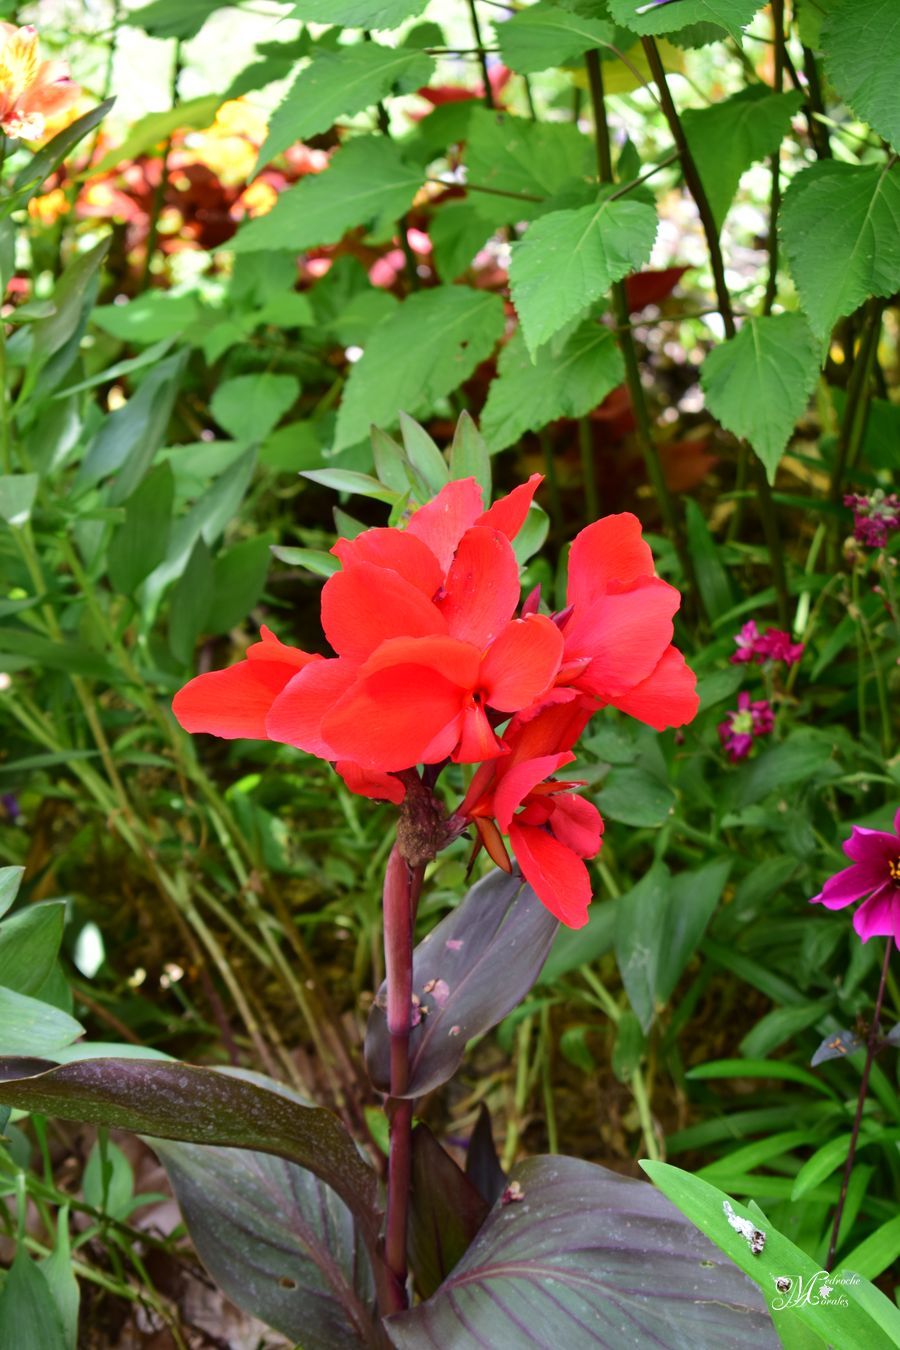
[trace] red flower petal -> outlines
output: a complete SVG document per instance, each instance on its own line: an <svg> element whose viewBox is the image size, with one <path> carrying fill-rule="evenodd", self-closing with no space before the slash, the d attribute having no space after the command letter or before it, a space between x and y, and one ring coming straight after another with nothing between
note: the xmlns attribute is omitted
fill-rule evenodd
<svg viewBox="0 0 900 1350"><path fill-rule="evenodd" d="M554 623L545 616L533 615L523 619L511 620L488 650L481 665L480 684L490 705L500 711L516 711L535 701L550 685L559 667L563 649L562 637Z"/></svg>
<svg viewBox="0 0 900 1350"><path fill-rule="evenodd" d="M327 760L336 760L339 756L322 734L322 719L354 683L360 668L357 663L341 658L320 661L295 675L272 705L266 723L268 738L289 744Z"/></svg>
<svg viewBox="0 0 900 1350"><path fill-rule="evenodd" d="M416 511L409 520L407 531L425 543L437 558L444 573L449 569L455 551L463 534L475 523L483 509L481 488L473 477L447 483L434 498Z"/></svg>
<svg viewBox="0 0 900 1350"><path fill-rule="evenodd" d="M449 634L483 648L494 639L515 612L520 596L518 564L508 539L500 531L474 526L462 538L444 583L445 597L438 602L438 607L446 620Z"/></svg>
<svg viewBox="0 0 900 1350"><path fill-rule="evenodd" d="M696 675L687 665L681 652L671 645L664 653L652 674L624 694L617 695L611 700L619 710L649 725L658 731L684 725L694 719L699 705L699 698L696 692Z"/></svg>
<svg viewBox="0 0 900 1350"><path fill-rule="evenodd" d="M615 696L632 689L654 671L671 642L673 633L672 617L680 604L680 594L675 588L655 577L637 582L630 590L605 594L586 609L576 609L565 629L566 660L589 654L593 658L590 667L575 681L576 687L609 701Z"/></svg>
<svg viewBox="0 0 900 1350"><path fill-rule="evenodd" d="M545 830L518 825L514 818L509 829L510 842L522 873L546 908L569 928L581 928L586 924L588 916L587 910L592 897L590 879L584 862Z"/></svg>
<svg viewBox="0 0 900 1350"><path fill-rule="evenodd" d="M493 796L493 813L500 829L507 833L514 813L529 793L545 779L556 773L561 766L572 761L575 757L569 751L525 760L506 769L507 760L497 768L501 776Z"/></svg>
<svg viewBox="0 0 900 1350"><path fill-rule="evenodd" d="M558 841L582 858L592 858L597 854L601 846L604 824L599 812L594 805L578 795L563 793L552 797L553 809L550 821L551 830Z"/></svg>
<svg viewBox="0 0 900 1350"><path fill-rule="evenodd" d="M360 563L330 577L323 587L321 605L322 626L329 643L340 656L363 662L385 640L404 636L417 637L446 633L446 622L438 609L420 590L394 571L368 563Z"/></svg>
<svg viewBox="0 0 900 1350"><path fill-rule="evenodd" d="M393 528L373 528L364 532L351 541L340 537L330 551L341 560L344 568L363 563L391 569L432 600L443 581L443 570L431 550L418 538L406 531Z"/></svg>
<svg viewBox="0 0 900 1350"><path fill-rule="evenodd" d="M512 751L511 759L515 762L572 748L595 710L594 700L578 695L577 691L553 689L547 697L547 701L534 712L529 709L517 714L506 730L504 738Z"/></svg>
<svg viewBox="0 0 900 1350"><path fill-rule="evenodd" d="M543 474L533 473L525 483L519 485L505 496L497 500L475 523L480 526L488 526L499 531L511 540L515 538L524 523L533 498L543 479Z"/></svg>
<svg viewBox="0 0 900 1350"><path fill-rule="evenodd" d="M247 647L246 657L252 661L259 660L283 662L297 669L302 669L313 658L307 653L284 643L265 625L260 625L261 640Z"/></svg>
<svg viewBox="0 0 900 1350"><path fill-rule="evenodd" d="M589 525L578 534L572 544L569 556L568 573L567 605L588 606L604 594L610 582L628 583L655 574L650 546L643 540L640 521L628 512L605 517Z"/></svg>
<svg viewBox="0 0 900 1350"><path fill-rule="evenodd" d="M268 737L266 718L274 701L296 673L299 665L324 664L322 658L277 644L291 659L275 653L275 660L263 659L258 649L276 645L266 642L253 645L254 658L242 661L227 669L198 675L176 694L172 706L177 721L188 733L204 732L228 739L239 738L264 739Z"/></svg>
<svg viewBox="0 0 900 1350"><path fill-rule="evenodd" d="M338 760L334 767L352 793L371 799L389 801L396 805L400 805L406 796L406 787L396 775L367 770L352 760Z"/></svg>
<svg viewBox="0 0 900 1350"><path fill-rule="evenodd" d="M507 753L505 746L492 729L484 708L481 704L473 701L464 707L460 729L458 743L452 754L453 761L457 763L479 763L497 758Z"/></svg>

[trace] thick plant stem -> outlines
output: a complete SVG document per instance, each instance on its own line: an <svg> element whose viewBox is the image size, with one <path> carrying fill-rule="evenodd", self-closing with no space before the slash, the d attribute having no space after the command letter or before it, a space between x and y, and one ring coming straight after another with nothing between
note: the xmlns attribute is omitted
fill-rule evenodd
<svg viewBox="0 0 900 1350"><path fill-rule="evenodd" d="M419 868L414 875L396 843L389 856L384 883L384 943L387 998L386 1018L390 1041L390 1141L385 1242L385 1259L390 1277L389 1299L392 1305L386 1312L400 1311L407 1306L407 1234L411 1172L411 1136L413 1101L402 1097L408 1086L410 1024L412 1005L413 900L421 880Z"/></svg>
<svg viewBox="0 0 900 1350"><path fill-rule="evenodd" d="M694 161L668 85L664 69L656 43L652 38L643 38L642 43L670 131L678 151L686 184L694 200L705 234L719 310L726 338L733 338L736 334L735 316L727 284L719 235L709 200ZM779 618L783 627L788 620L788 596L782 544L770 487L761 463L755 456L753 465L760 516L771 560Z"/></svg>
<svg viewBox="0 0 900 1350"><path fill-rule="evenodd" d="M641 379L637 352L629 321L629 311L624 281L613 283L611 293L617 328L617 336L624 363L626 383L635 419L638 444L665 524L674 542L686 581L693 584L693 568L684 541L674 502L668 487L654 439L651 420ZM614 180L601 64L597 50L589 50L585 57L594 119L598 175L601 184L612 184Z"/></svg>
<svg viewBox="0 0 900 1350"><path fill-rule="evenodd" d="M872 1064L879 1045L879 1030L881 1010L889 971L893 937L888 935L872 1020L867 1039L867 1052L859 1088L855 1115L851 1133L850 1146L845 1167L839 1198L835 1213L825 1269L830 1271L833 1267L847 1192L854 1164L858 1138Z"/></svg>

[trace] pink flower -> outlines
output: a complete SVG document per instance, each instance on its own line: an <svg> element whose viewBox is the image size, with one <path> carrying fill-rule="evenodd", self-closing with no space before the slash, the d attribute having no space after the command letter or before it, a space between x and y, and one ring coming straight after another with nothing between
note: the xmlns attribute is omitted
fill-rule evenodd
<svg viewBox="0 0 900 1350"><path fill-rule="evenodd" d="M852 509L854 513L854 539L868 548L882 548L886 546L889 534L900 527L900 498L894 493L887 495L878 488L871 495L848 494L844 495L844 505Z"/></svg>
<svg viewBox="0 0 900 1350"><path fill-rule="evenodd" d="M769 627L764 634L760 634L756 622L752 620L743 626L734 639L737 649L731 657L731 662L736 664L751 662L757 664L763 664L767 662L783 662L788 666L800 661L805 646L801 643L793 643L788 632Z"/></svg>
<svg viewBox="0 0 900 1350"><path fill-rule="evenodd" d="M874 936L893 936L896 945L900 946L900 809L894 817L894 833L853 826L850 838L842 845L845 853L854 863L827 880L821 892L812 898L810 903L823 903L828 909L840 909L861 900L865 900L853 917L854 928L864 943Z"/></svg>
<svg viewBox="0 0 900 1350"><path fill-rule="evenodd" d="M770 733L774 726L774 715L767 699L751 701L749 693L742 691L738 697L738 709L729 711L724 722L719 724L718 733L731 763L737 762L749 754L757 737Z"/></svg>

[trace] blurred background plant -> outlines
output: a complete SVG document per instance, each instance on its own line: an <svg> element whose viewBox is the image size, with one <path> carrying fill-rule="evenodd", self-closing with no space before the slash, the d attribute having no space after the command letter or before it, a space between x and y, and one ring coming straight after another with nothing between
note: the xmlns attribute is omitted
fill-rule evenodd
<svg viewBox="0 0 900 1350"><path fill-rule="evenodd" d="M651 533L660 571L688 593L678 640L701 675L701 716L683 732L659 737L610 715L574 767L608 822L588 929L560 936L533 996L478 1046L463 1077L427 1102L427 1121L452 1146L489 1106L506 1162L543 1147L635 1172L637 1156L674 1159L735 1197L755 1199L784 1234L822 1263L840 1185L880 956L838 915L808 910L852 823L887 828L900 795L896 742L898 401L896 101L847 75L849 5L720 3L722 25L670 22L681 1L626 29L624 1L373 3L376 36L326 21L329 5L157 0L143 7L43 2L1 12L39 27L44 55L67 59L83 97L33 145L5 140L0 262L4 280L0 505L0 858L10 870L0 953L3 1054L76 1054L77 1018L89 1040L259 1068L339 1110L362 1138L374 1123L358 1061L363 1018L380 980L380 880L390 839L385 808L353 799L323 765L278 745L189 741L170 717L169 698L190 674L237 657L262 620L299 645L313 645L318 591L334 537L384 520L410 472L432 489L436 449L482 436L503 487L538 469L548 476L521 550L525 582L563 603L566 539L601 512L634 509ZM0 1151L8 1246L40 1255L71 1345L74 1267L87 1297L79 1344L244 1344L217 1331L169 1201L134 1193L163 1184L148 1152L34 1119ZM851 1266L884 1286L899 1249L896 1075L892 1049L877 1063L838 1246ZM598 181L630 210L620 268L577 292L528 272L528 222L549 249L560 219L596 202ZM466 840L433 864L419 918L424 932L464 892ZM0 1323L35 1289L33 1264L17 1259L0 1294ZM900 989L890 976L883 1022L900 1017ZM892 59L860 23L874 69Z"/></svg>

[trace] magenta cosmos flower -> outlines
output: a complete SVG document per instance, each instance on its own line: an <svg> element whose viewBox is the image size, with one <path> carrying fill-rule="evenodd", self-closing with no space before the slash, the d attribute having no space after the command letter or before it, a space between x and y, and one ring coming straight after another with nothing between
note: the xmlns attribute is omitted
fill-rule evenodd
<svg viewBox="0 0 900 1350"><path fill-rule="evenodd" d="M749 692L743 691L738 695L738 709L727 712L726 720L718 725L718 734L729 759L734 764L749 754L756 738L770 733L774 727L774 712L766 699L751 701Z"/></svg>
<svg viewBox="0 0 900 1350"><path fill-rule="evenodd" d="M894 833L854 826L850 837L843 845L844 853L853 860L853 865L830 877L819 894L812 898L811 903L822 902L828 909L839 909L861 900L865 901L856 912L853 919L855 930L864 943L874 936L893 936L896 945L900 948L900 809L894 817Z"/></svg>

